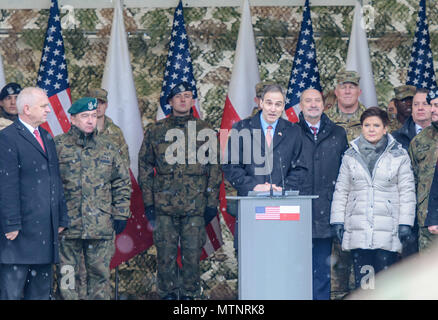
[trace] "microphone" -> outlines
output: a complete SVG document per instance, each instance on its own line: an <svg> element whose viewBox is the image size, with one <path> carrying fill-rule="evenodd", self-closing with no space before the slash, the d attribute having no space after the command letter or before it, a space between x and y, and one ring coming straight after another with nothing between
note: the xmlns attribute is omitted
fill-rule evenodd
<svg viewBox="0 0 438 320"><path fill-rule="evenodd" d="M282 165L281 155L279 151L280 170L281 171L282 185L282 196L285 196L285 185L283 172Z"/></svg>
<svg viewBox="0 0 438 320"><path fill-rule="evenodd" d="M269 146L267 149L269 150L266 150L267 144L265 144L265 156L267 163L269 172L270 186L270 197L273 197L272 177L271 171L272 173L272 168L270 164L269 158L269 154L266 153L272 152Z"/></svg>

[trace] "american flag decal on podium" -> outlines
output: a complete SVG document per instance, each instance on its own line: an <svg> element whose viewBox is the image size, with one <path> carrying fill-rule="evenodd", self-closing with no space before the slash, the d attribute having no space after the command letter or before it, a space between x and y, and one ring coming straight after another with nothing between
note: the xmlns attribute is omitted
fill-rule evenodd
<svg viewBox="0 0 438 320"><path fill-rule="evenodd" d="M300 206L258 206L254 208L256 214L255 216L256 220L270 220L291 221L300 221Z"/></svg>

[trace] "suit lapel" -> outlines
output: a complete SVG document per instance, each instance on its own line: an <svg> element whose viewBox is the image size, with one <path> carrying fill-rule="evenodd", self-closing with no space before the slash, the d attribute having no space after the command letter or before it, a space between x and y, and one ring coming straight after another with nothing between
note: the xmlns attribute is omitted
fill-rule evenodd
<svg viewBox="0 0 438 320"><path fill-rule="evenodd" d="M272 148L275 149L278 144L282 141L285 135L284 131L283 133L285 126L285 120L281 118L279 118L278 121L275 131L273 135Z"/></svg>
<svg viewBox="0 0 438 320"><path fill-rule="evenodd" d="M254 149L256 145L259 145L261 149L261 154L264 154L265 148L265 137L264 132L261 125L260 116L260 112L259 112L252 118L250 123L251 129L251 133L254 141L256 141L256 144L253 143L252 149L253 147ZM254 131L254 130L258 130L259 131Z"/></svg>
<svg viewBox="0 0 438 320"><path fill-rule="evenodd" d="M22 137L26 140L34 147L45 157L47 158L46 151L45 153L36 139L33 135L25 126L20 123L20 120L17 119L15 123L17 130Z"/></svg>

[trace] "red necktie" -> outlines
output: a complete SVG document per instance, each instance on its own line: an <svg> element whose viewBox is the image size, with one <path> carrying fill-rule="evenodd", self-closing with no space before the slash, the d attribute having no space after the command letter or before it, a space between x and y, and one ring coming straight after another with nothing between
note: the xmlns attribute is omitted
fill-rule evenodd
<svg viewBox="0 0 438 320"><path fill-rule="evenodd" d="M35 128L34 132L33 132L36 138L43 150L45 153L45 150L43 142L38 130L36 129Z"/></svg>
<svg viewBox="0 0 438 320"><path fill-rule="evenodd" d="M272 136L271 132L273 128L272 126L269 126L267 127L266 140L268 147L270 147L272 140Z"/></svg>
<svg viewBox="0 0 438 320"><path fill-rule="evenodd" d="M316 127L310 126L310 128L313 132L315 141L317 138L317 131L318 129Z"/></svg>

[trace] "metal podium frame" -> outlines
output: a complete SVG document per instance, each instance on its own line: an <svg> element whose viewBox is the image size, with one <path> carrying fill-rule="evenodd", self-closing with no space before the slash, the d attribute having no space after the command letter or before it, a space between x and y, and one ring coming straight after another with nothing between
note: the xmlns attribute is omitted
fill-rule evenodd
<svg viewBox="0 0 438 320"><path fill-rule="evenodd" d="M298 195L286 196L277 197L263 196L232 196L226 197L227 201L238 201L238 291L240 300L312 300L312 200L319 196L302 196ZM256 208L263 206L300 206L300 216L298 221L262 220L256 220L255 214Z"/></svg>

